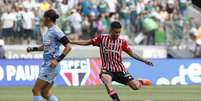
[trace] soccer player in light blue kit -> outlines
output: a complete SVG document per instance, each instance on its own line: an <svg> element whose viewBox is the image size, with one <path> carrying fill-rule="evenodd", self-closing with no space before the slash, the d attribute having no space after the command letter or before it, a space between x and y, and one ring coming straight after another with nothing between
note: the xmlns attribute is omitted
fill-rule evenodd
<svg viewBox="0 0 201 101"><path fill-rule="evenodd" d="M37 47L29 47L27 48L27 52L38 51L44 51L43 55L44 61L44 62L41 67L38 78L36 81L34 86L32 90L33 96L33 101L42 101L42 97L46 99L48 101L58 101L57 97L52 94L51 89L53 85L54 81L53 81L55 77L59 74L60 70L59 62L70 52L71 48L69 44L69 40L68 39L64 34L56 25L56 20L59 16L54 10L50 9L44 13L43 22L44 25L48 27L48 29L44 36L43 37L43 43L41 46ZM66 48L64 48L62 53L60 53L59 49L61 44Z"/></svg>

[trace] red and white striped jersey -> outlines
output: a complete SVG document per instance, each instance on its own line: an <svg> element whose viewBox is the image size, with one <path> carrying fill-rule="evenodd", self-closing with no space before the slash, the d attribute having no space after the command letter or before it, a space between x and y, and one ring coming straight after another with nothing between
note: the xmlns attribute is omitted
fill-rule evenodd
<svg viewBox="0 0 201 101"><path fill-rule="evenodd" d="M102 69L107 70L113 72L120 72L124 71L125 73L126 69L123 64L122 61L122 51L129 52L127 51L131 51L131 50L128 46L127 42L124 40L119 38L117 39L112 39L110 35L98 35L98 36L92 39L91 41L93 46L98 46L100 50L100 54L102 62Z"/></svg>

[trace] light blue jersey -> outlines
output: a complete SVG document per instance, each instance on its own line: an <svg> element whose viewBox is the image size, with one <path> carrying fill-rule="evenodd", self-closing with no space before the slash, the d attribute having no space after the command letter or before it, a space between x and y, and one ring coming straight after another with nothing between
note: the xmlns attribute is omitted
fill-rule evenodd
<svg viewBox="0 0 201 101"><path fill-rule="evenodd" d="M52 27L48 29L46 33L44 34L43 39L44 51L43 55L44 63L43 62L42 67L40 71L39 76L38 78L48 82L51 83L60 71L60 67L58 63L58 66L54 68L50 67L50 63L52 59L59 57L61 53L60 52L60 47L61 43L59 41L61 38L65 36L65 34L61 31L59 27L55 25L55 26Z"/></svg>

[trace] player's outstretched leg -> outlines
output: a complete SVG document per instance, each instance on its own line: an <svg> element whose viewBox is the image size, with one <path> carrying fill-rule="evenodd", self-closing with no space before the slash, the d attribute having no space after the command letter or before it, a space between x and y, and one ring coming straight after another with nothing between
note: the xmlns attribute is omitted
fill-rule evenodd
<svg viewBox="0 0 201 101"><path fill-rule="evenodd" d="M100 77L106 88L109 95L113 100L114 101L120 101L120 100L117 93L112 86L112 77L108 74L101 74Z"/></svg>
<svg viewBox="0 0 201 101"><path fill-rule="evenodd" d="M53 81L52 83L47 83L42 89L41 93L42 97L46 99L48 101L58 101L57 97L52 94L51 89L53 85Z"/></svg>
<svg viewBox="0 0 201 101"><path fill-rule="evenodd" d="M142 86L147 85L151 85L151 81L147 80L132 80L128 82L129 87L133 89L133 90L137 90L141 88Z"/></svg>

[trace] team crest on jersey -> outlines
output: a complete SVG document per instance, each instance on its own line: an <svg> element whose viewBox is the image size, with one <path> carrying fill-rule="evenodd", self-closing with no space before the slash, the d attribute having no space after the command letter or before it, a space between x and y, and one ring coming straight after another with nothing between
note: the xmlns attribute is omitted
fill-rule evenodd
<svg viewBox="0 0 201 101"><path fill-rule="evenodd" d="M60 66L61 64L61 70L60 74L64 80L67 86L80 86L85 85L86 82L89 76L90 72L90 64L88 59L85 59L81 60L65 60L61 61Z"/></svg>

